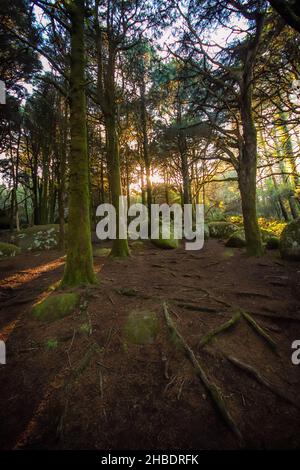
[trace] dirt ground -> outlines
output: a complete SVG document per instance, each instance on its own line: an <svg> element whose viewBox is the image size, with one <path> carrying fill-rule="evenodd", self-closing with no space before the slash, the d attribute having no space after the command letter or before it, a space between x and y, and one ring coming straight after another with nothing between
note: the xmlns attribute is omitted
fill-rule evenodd
<svg viewBox="0 0 300 470"><path fill-rule="evenodd" d="M245 448L300 448L300 367L291 363L291 343L300 337L300 264L281 260L277 251L272 251L258 259L248 258L242 250L226 248L221 241L209 240L200 252L188 252L182 247L176 250L164 251L147 244L141 249L134 251L130 259L116 260L95 255L95 265L99 281L98 287L82 291L82 302L71 316L49 323L36 321L30 315L30 308L62 275L64 260L60 252L27 253L1 262L0 289L1 310L0 317L0 337L6 341L7 364L0 366L1 405L0 410L0 448L5 449L236 449L241 445L219 412L206 388L195 372L189 359L172 339L165 320L162 306L165 301L174 324L194 352L210 381L214 382L222 393L227 408L243 436ZM129 313L134 310L149 310L156 313L159 319L159 332L152 343L143 345L132 344L125 339L124 328ZM239 309L248 312L276 343L277 349L272 349L269 342L243 317L231 328L217 335L211 342L199 349L198 344L202 337L231 318ZM276 393L258 380L251 372L243 370L228 359L232 356L251 366L273 385Z"/></svg>

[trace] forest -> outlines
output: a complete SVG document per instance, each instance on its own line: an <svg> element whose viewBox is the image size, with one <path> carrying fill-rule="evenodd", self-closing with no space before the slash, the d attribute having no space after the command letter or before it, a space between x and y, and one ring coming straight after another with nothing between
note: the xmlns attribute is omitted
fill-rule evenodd
<svg viewBox="0 0 300 470"><path fill-rule="evenodd" d="M300 449L300 3L296 0L18 0L0 0L0 450L173 450ZM111 208L115 216L113 228L99 235ZM177 231L175 219L191 225L190 229Z"/></svg>

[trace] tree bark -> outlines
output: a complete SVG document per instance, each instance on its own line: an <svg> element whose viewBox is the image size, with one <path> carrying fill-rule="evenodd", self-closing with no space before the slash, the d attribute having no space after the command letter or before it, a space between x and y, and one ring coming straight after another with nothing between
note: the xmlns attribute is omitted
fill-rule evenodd
<svg viewBox="0 0 300 470"><path fill-rule="evenodd" d="M64 275L62 281L62 286L66 287L92 284L97 281L93 269L93 262L90 223L90 214L88 166L86 119L85 75L84 26L84 0L74 0L68 7L71 20L71 65L70 88L70 132L71 138L69 166L70 166L69 189L68 243L67 256Z"/></svg>
<svg viewBox="0 0 300 470"><path fill-rule="evenodd" d="M107 160L112 203L116 211L116 221L117 237L113 242L111 253L111 256L118 257L125 257L129 255L128 239L119 239L119 232L120 228L119 223L119 217L120 211L119 198L122 194L120 170L119 151L119 146L116 120L115 113L110 113L105 116L105 121L107 133Z"/></svg>
<svg viewBox="0 0 300 470"><path fill-rule="evenodd" d="M257 219L256 194L257 154L257 135L252 110L253 76L253 71L259 42L264 22L262 15L257 20L257 28L255 37L249 41L248 47L246 51L242 76L240 83L240 108L243 133L243 138L240 146L240 150L238 172L238 180L241 196L245 235L247 247L247 254L255 256L260 256L263 252L263 248L260 231Z"/></svg>

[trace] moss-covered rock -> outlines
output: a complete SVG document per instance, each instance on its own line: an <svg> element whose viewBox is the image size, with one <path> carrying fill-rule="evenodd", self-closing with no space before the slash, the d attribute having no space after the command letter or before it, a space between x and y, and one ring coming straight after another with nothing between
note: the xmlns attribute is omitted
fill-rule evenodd
<svg viewBox="0 0 300 470"><path fill-rule="evenodd" d="M133 249L131 250L136 251L144 248L145 246L143 241L139 240L137 240L133 241L130 245L130 249Z"/></svg>
<svg viewBox="0 0 300 470"><path fill-rule="evenodd" d="M179 244L179 240L174 238L174 228L172 224L170 224L167 228L167 237L163 239L162 232L162 228L160 225L159 235L159 239L151 238L152 243L156 246L163 249L174 249L178 248Z"/></svg>
<svg viewBox="0 0 300 470"><path fill-rule="evenodd" d="M266 248L270 250L279 249L280 243L280 238L275 235L269 237L266 242Z"/></svg>
<svg viewBox="0 0 300 470"><path fill-rule="evenodd" d="M155 339L157 335L159 327L158 317L157 317L156 313L149 311L135 311L130 312L124 327L124 334L126 341L135 344L147 344L152 343Z"/></svg>
<svg viewBox="0 0 300 470"><path fill-rule="evenodd" d="M48 225L43 225L30 227L19 232L15 232L11 237L11 241L20 247L22 251L41 251L53 249L58 247L59 243L59 224L50 224Z"/></svg>
<svg viewBox="0 0 300 470"><path fill-rule="evenodd" d="M225 245L228 247L237 248L241 248L246 246L246 242L244 230L238 230L231 235L228 240L227 240Z"/></svg>
<svg viewBox="0 0 300 470"><path fill-rule="evenodd" d="M111 249L109 248L96 248L94 251L94 255L97 256L102 257L106 257L110 255L111 251Z"/></svg>
<svg viewBox="0 0 300 470"><path fill-rule="evenodd" d="M281 235L280 242L280 252L282 257L286 259L300 260L300 218L289 223L284 229Z"/></svg>
<svg viewBox="0 0 300 470"><path fill-rule="evenodd" d="M241 229L236 232L233 233L229 238L226 243L226 246L236 248L241 248L246 246L246 242L245 233L243 229L241 231ZM262 240L267 249L277 249L279 246L279 240L277 236L271 231L269 230L261 229L261 234Z"/></svg>
<svg viewBox="0 0 300 470"><path fill-rule="evenodd" d="M8 243L0 242L0 259L2 259L8 257L12 257L20 253L21 251L19 247L13 244Z"/></svg>
<svg viewBox="0 0 300 470"><path fill-rule="evenodd" d="M261 236L263 243L267 249L278 249L280 241L278 236L272 231L267 229L261 229Z"/></svg>
<svg viewBox="0 0 300 470"><path fill-rule="evenodd" d="M75 293L59 293L61 294L51 295L37 303L32 307L32 315L34 319L41 321L49 321L49 322L63 318L72 313L78 304L80 299L79 294Z"/></svg>
<svg viewBox="0 0 300 470"><path fill-rule="evenodd" d="M239 227L229 222L222 221L218 221L216 222L210 222L208 225L209 229L209 233L212 238L224 239L228 239L233 233L239 230Z"/></svg>

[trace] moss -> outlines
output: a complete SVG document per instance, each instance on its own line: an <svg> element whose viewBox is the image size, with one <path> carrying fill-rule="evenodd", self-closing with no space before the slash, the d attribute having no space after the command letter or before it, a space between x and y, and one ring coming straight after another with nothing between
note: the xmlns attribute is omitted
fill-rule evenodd
<svg viewBox="0 0 300 470"><path fill-rule="evenodd" d="M223 256L225 258L230 258L234 256L234 254L233 250L227 249L225 251L224 249Z"/></svg>
<svg viewBox="0 0 300 470"><path fill-rule="evenodd" d="M229 238L226 243L227 248L228 247L237 248L241 248L246 246L246 241L245 234L244 230L237 230L239 231L233 233ZM274 249L278 248L279 244L279 240L278 237L270 230L262 229L260 230L263 243L265 244L268 249Z"/></svg>
<svg viewBox="0 0 300 470"><path fill-rule="evenodd" d="M8 257L12 257L21 252L20 248L18 246L8 243L0 242L0 259Z"/></svg>
<svg viewBox="0 0 300 470"><path fill-rule="evenodd" d="M283 231L281 235L280 242L280 252L282 257L286 259L296 260L300 260L300 219L296 219L288 224Z"/></svg>
<svg viewBox="0 0 300 470"><path fill-rule="evenodd" d="M70 89L70 133L69 172L68 222L68 245L66 263L61 286L66 287L95 284L97 282L93 267L93 256L91 238L90 213L90 195L89 166L87 142L86 109L85 83L85 65L86 67L84 32L84 0L69 3L73 7L69 9L71 24L70 33L70 78L72 85Z"/></svg>
<svg viewBox="0 0 300 470"><path fill-rule="evenodd" d="M131 242L130 248L135 251L136 250L143 249L144 247L144 243L142 241L138 240Z"/></svg>
<svg viewBox="0 0 300 470"><path fill-rule="evenodd" d="M22 251L41 251L53 249L58 247L59 241L59 225L55 224L51 224L47 225L41 225L30 227L19 232L15 232L11 237L11 241L15 243L20 247Z"/></svg>
<svg viewBox="0 0 300 470"><path fill-rule="evenodd" d="M79 331L87 335L90 335L91 333L91 327L89 323L84 323L80 326Z"/></svg>
<svg viewBox="0 0 300 470"><path fill-rule="evenodd" d="M57 348L58 346L58 340L54 338L52 338L48 339L45 343L45 348L48 350L52 350Z"/></svg>
<svg viewBox="0 0 300 470"><path fill-rule="evenodd" d="M129 256L130 256L130 251L128 243L129 242L125 239L117 239L115 240L114 240L112 249L110 255L111 257L118 258L125 258Z"/></svg>
<svg viewBox="0 0 300 470"><path fill-rule="evenodd" d="M278 249L280 245L280 241L279 237L275 236L271 236L267 241L266 244L266 248L269 249Z"/></svg>
<svg viewBox="0 0 300 470"><path fill-rule="evenodd" d="M244 230L238 230L232 234L226 242L226 246L228 247L237 248L241 248L246 246L246 243L245 234Z"/></svg>
<svg viewBox="0 0 300 470"><path fill-rule="evenodd" d="M109 256L111 252L111 249L107 248L96 248L94 251L94 256L105 257Z"/></svg>
<svg viewBox="0 0 300 470"><path fill-rule="evenodd" d="M158 319L156 313L149 311L132 311L129 315L126 322L124 329L124 333L126 341L135 344L147 344L152 343L155 339L158 332L159 326Z"/></svg>
<svg viewBox="0 0 300 470"><path fill-rule="evenodd" d="M210 236L213 238L226 239L230 237L233 233L239 230L239 228L235 225L229 222L221 221L217 222L212 222L208 223Z"/></svg>
<svg viewBox="0 0 300 470"><path fill-rule="evenodd" d="M151 239L151 242L156 246L163 249L174 249L178 248L179 244L179 240L174 238L174 228L172 224L171 223L167 230L168 236L167 238L163 238L162 235L162 229L160 225L159 235L159 239Z"/></svg>
<svg viewBox="0 0 300 470"><path fill-rule="evenodd" d="M51 295L34 305L32 309L32 315L34 319L41 321L52 321L63 318L73 312L79 302L80 297L79 294L73 293L61 293L63 294Z"/></svg>

